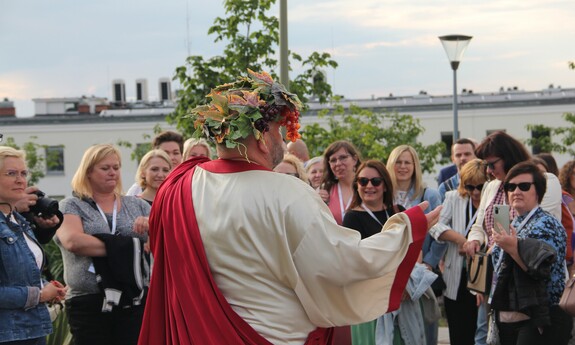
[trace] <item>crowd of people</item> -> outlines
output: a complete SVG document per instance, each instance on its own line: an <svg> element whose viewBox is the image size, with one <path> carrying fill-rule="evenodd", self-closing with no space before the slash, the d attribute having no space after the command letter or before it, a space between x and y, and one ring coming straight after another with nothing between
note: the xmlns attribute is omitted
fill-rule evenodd
<svg viewBox="0 0 575 345"><path fill-rule="evenodd" d="M192 111L194 126L205 138L184 140L183 135L170 131L158 134L152 142L152 149L141 158L133 184L125 194L121 178L122 158L117 147L105 143L88 147L71 181L74 195L60 202L58 214L43 216L29 212L37 200L37 188L27 186L27 169L23 152L0 146L0 344L43 344L52 327L47 305L63 301L74 344L379 344L437 344L440 298L444 305L451 345L486 345L489 320L498 326L500 344L568 344L574 321L558 305L573 258L572 236L575 210L575 160L559 168L550 154L532 157L522 143L504 132L493 132L480 142L459 138L451 148L452 169L443 170L438 189L425 184L417 150L407 144L393 148L385 163L377 158L364 160L352 141L342 140L331 143L320 156L312 158L297 132L300 101L265 73L250 72L249 77L217 88L217 99ZM490 295L469 291L466 258L481 250L491 252L495 271ZM42 271L47 262L41 245L53 239L62 251L65 282L45 281ZM508 204L510 229L502 229L494 220L494 207ZM239 132L236 121L252 122L254 131ZM223 109L231 112L213 122L214 111ZM280 128L287 127L289 142L286 146ZM260 103L238 102L256 96ZM251 116L255 111L265 113L262 119ZM222 94L229 104L221 108Z"/></svg>

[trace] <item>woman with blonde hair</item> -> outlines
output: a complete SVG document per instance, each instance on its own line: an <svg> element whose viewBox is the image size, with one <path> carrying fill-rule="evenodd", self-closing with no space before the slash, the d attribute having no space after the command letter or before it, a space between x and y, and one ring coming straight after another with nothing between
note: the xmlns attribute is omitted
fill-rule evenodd
<svg viewBox="0 0 575 345"><path fill-rule="evenodd" d="M182 161L185 161L193 157L199 156L206 157L211 159L211 149L207 141L204 139L189 138L184 142L183 151L183 156Z"/></svg>
<svg viewBox="0 0 575 345"><path fill-rule="evenodd" d="M59 302L66 295L66 288L57 282L47 283L42 280L42 269L46 261L45 254L30 225L16 209L16 204L27 196L26 190L29 173L26 166L24 152L5 146L0 146L0 327L0 343L37 345L45 343L45 336L53 332L47 303Z"/></svg>
<svg viewBox="0 0 575 345"><path fill-rule="evenodd" d="M300 179L306 183L308 183L308 178L302 162L295 155L287 153L289 154L285 154L283 159L273 170L276 172L287 174L296 177Z"/></svg>
<svg viewBox="0 0 575 345"><path fill-rule="evenodd" d="M480 203L482 189L487 180L486 168L482 159L475 159L468 162L461 168L460 177L460 183L457 190L447 192L443 205L439 222L429 232L438 241L447 242L447 251L445 255L443 275L446 285L443 295L447 319L449 326L449 334L452 344L471 345L475 344L475 340L478 312L478 305L483 302L481 293L476 296L470 293L467 287L467 271L463 261L464 253L461 248L466 241L466 237L475 220Z"/></svg>
<svg viewBox="0 0 575 345"><path fill-rule="evenodd" d="M171 158L162 150L156 149L150 151L143 156L138 167L136 174L136 181L142 189L144 191L138 196L151 205L156 195L158 188L168 175L172 168Z"/></svg>
<svg viewBox="0 0 575 345"><path fill-rule="evenodd" d="M429 207L423 212L427 213L441 205L441 198L439 192L435 189L426 187L423 182L421 165L417 152L412 146L406 145L400 145L392 150L390 154L386 165L394 187L394 203L403 206L406 210L424 201L429 201ZM439 266L440 261L445 251L445 244L438 244L428 233L423 244L422 253L423 263L429 269L440 275ZM437 341L437 336L438 326L437 322L425 322L425 335L428 344L435 344ZM436 295L440 295L442 288L441 279L438 279L433 287Z"/></svg>
<svg viewBox="0 0 575 345"><path fill-rule="evenodd" d="M423 183L422 170L418 155L414 148L408 145L400 145L392 150L388 158L386 167L389 172L395 191L396 203L400 204L408 209L412 203L417 204L427 191ZM433 201L428 209L433 209L440 204L439 199L434 201L434 194L430 189L430 195L425 195Z"/></svg>
<svg viewBox="0 0 575 345"><path fill-rule="evenodd" d="M135 196L122 196L121 169L121 158L119 150L114 145L100 144L88 147L72 180L73 196L61 201L60 208L65 218L54 239L61 249L64 265L64 276L69 288L66 298L66 309L71 331L76 345L91 344L137 344L144 308L149 276L142 250L146 237L150 205ZM116 277L124 277L125 281L119 282Z"/></svg>

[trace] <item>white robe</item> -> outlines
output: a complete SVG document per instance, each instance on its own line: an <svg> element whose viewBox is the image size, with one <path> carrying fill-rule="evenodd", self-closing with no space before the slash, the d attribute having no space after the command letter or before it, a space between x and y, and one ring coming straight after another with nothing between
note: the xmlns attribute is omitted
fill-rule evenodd
<svg viewBox="0 0 575 345"><path fill-rule="evenodd" d="M252 171L222 174L209 172L197 166L192 182L193 203L202 239L213 277L232 308L260 334L274 344L303 344L309 332L316 328L353 324L372 320L388 311L389 295L398 268L413 240L409 218L402 212L387 222L382 232L361 241L359 232L337 225L327 206L310 186L293 176L265 171Z"/></svg>

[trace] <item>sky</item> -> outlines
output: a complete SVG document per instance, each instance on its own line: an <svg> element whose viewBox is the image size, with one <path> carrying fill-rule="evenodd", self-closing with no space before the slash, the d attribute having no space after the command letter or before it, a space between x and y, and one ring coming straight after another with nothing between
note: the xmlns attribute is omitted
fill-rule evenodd
<svg viewBox="0 0 575 345"><path fill-rule="evenodd" d="M575 86L575 72L568 68L568 61L575 61L575 2L571 0L329 0L288 0L289 49L305 57L315 51L330 53L339 66L325 71L335 93L351 99L363 99L390 95L405 96L418 94L422 90L432 95L450 95L453 91L453 73L438 36L456 34L473 36L457 72L458 89L470 89L474 92L497 92L501 88L516 87L525 91L542 90L552 84L566 88ZM125 80L127 99L135 98L135 79L147 78L150 100L158 99L157 82L160 77L173 77L176 67L183 65L188 54L209 57L221 54L225 46L207 33L215 18L226 16L223 1L217 0L120 0L81 1L73 0L0 0L0 100L7 98L15 103L17 117L33 116L33 98L94 96L111 98L112 79ZM269 14L279 15L277 4ZM294 78L299 66L289 76ZM171 90L178 89L175 81Z"/></svg>

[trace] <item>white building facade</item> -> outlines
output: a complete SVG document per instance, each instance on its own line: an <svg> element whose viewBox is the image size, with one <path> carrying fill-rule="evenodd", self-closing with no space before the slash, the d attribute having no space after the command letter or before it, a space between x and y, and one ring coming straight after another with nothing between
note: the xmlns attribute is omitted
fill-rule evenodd
<svg viewBox="0 0 575 345"><path fill-rule="evenodd" d="M154 127L158 125L164 130L177 130L165 121L165 117L174 107L165 108L121 110L116 113L110 109L99 114L50 114L28 118L0 118L0 132L5 138L12 137L19 146L28 140L46 146L48 150L60 151L62 163L49 169L37 186L50 196L59 198L71 196L70 182L86 149L93 144L128 142L134 145L148 143L154 135ZM526 124L543 124L550 127L569 126L562 115L568 112L575 113L575 88L561 90L546 90L538 92L523 92L469 95L460 96L459 123L460 137L474 138L479 141L494 130L503 130L521 141L532 137L532 133L526 129ZM416 96L340 102L344 106L350 103L377 111L394 109L403 114L409 114L419 120L426 131L416 140L425 144L431 144L451 136L453 132L453 112L451 106L451 97ZM131 159L132 148L120 147L122 154L122 178L125 191L133 183L138 163ZM323 121L314 114L326 105L310 104L310 111L303 115L301 119L302 126ZM573 157L555 154L559 167ZM429 186L435 187L434 174L429 174L424 177ZM34 100L40 102L51 103L53 109L60 109L56 102L45 102L41 100Z"/></svg>

